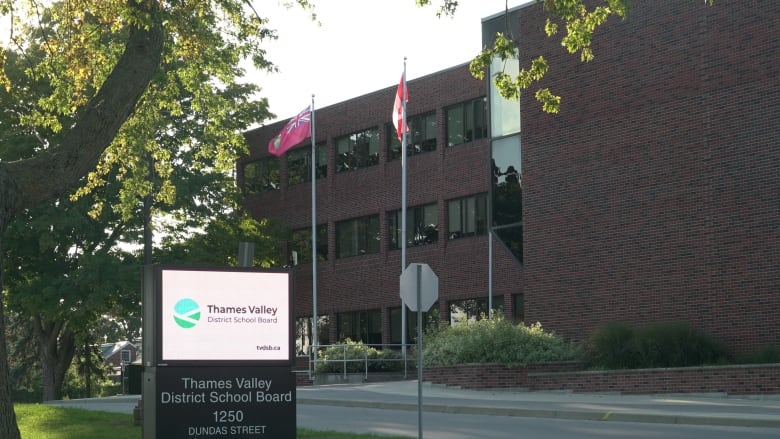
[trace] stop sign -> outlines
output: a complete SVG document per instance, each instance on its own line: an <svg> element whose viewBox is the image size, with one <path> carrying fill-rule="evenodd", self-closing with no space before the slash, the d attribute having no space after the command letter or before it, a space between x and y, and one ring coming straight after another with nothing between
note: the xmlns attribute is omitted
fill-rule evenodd
<svg viewBox="0 0 780 439"><path fill-rule="evenodd" d="M425 313L438 299L438 278L429 265L422 263L412 263L400 274L400 297L411 311L418 311L417 306L418 301L417 299L418 275L420 280L419 284L420 286L421 301L420 308Z"/></svg>

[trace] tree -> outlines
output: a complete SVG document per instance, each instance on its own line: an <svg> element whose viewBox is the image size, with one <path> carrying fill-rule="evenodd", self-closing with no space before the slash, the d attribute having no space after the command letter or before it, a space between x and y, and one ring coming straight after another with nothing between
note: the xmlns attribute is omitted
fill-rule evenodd
<svg viewBox="0 0 780 439"><path fill-rule="evenodd" d="M107 147L131 112L150 81L159 64L162 48L163 34L156 2L149 0L142 2L131 2L124 8L126 12L133 12L135 16L130 25L127 44L115 66L96 93L82 105L78 121L63 132L56 141L33 158L0 164L0 250L2 246L2 236L10 220L25 209L62 194L95 166L103 150ZM11 397L5 337L0 337L0 436L11 439L20 438ZM4 303L0 300L0 333L5 333ZM11 8L12 4L3 3L5 9ZM3 268L0 259L0 273Z"/></svg>
<svg viewBox="0 0 780 439"><path fill-rule="evenodd" d="M140 269L137 259L120 251L114 250L117 239L125 230L121 222L111 221L109 211L104 211L100 218L92 219L86 213L91 209L88 200L71 201L67 199L60 199L25 211L10 224L6 232L4 260L17 269L6 271L9 309L29 321L38 349L43 382L43 400L61 399L62 386L77 349L84 341L96 338L94 331L99 321L105 318L122 318L121 312L134 304L140 309L140 295L138 288Z"/></svg>
<svg viewBox="0 0 780 439"><path fill-rule="evenodd" d="M39 8L30 17L41 18L11 40L20 54L37 49L45 54L42 62L29 65L25 70L35 78L46 78L52 91L44 98L28 103L30 108L19 116L18 125L35 133L40 141L34 156L8 162L0 162L0 237L13 218L44 201L67 196L86 174L94 170L86 184L87 189L99 188L111 174L127 182L123 189L123 212L129 215L139 196L149 195L154 187L147 164L152 157L157 185L156 198L171 202L175 197L169 178L176 163L156 143L155 122L164 117L176 117L182 113L177 98L183 88L192 94L192 107L207 107L221 113L221 121L234 116L237 121L253 121L250 115L236 114L212 93L204 93L209 87L227 94L236 93L235 78L242 73L236 66L241 58L251 58L259 68L273 68L265 60L259 43L273 36L262 19L242 1L232 0L160 2L156 0L72 0L45 6L33 1L23 3ZM10 393L6 344L4 336L0 340L0 437L19 438ZM244 146L240 130L228 137L207 123L202 132L207 136L193 155L218 157L222 165L232 164L232 156L224 151ZM19 18L25 16L18 2L2 0L0 12ZM0 302L0 332L5 333L4 302ZM10 94L16 91L4 74L0 80ZM10 50L3 48L0 59L6 61ZM158 69L162 64L172 67L163 73Z"/></svg>
<svg viewBox="0 0 780 439"><path fill-rule="evenodd" d="M237 251L240 242L250 242L255 244L254 259L253 266L270 267L279 266L282 259L282 250L280 244L289 233L285 226L274 220L266 220L258 221L252 218L248 214L238 211L217 216L208 224L203 232L193 234L185 240L164 239L157 259L169 264L192 264L225 265L236 266L238 262Z"/></svg>
<svg viewBox="0 0 780 439"><path fill-rule="evenodd" d="M46 209L28 209L10 225L6 237L8 258L14 267L47 267L45 271L31 269L14 271L9 278L11 307L30 317L40 346L44 381L44 400L59 398L67 369L74 356L77 339L90 338L88 333L106 313L117 308L117 299L136 296L123 301L140 309L136 282L107 285L104 279L81 280L92 273L122 273L122 264L114 250L118 240L138 241L141 214L139 200L154 193L156 210L175 220L166 232L174 238L200 227L225 210L234 209L237 200L233 176L224 170L232 168L237 154L242 151L241 133L249 124L268 117L266 103L250 100L255 87L237 84L228 73L217 73L234 68L230 63L185 63L176 50L166 51L154 87L139 101L135 114L129 118L98 165L75 195L58 199ZM38 122L54 127L67 126L68 114L47 114L33 111ZM36 35L56 32L56 24L45 19L35 30ZM117 269L96 270L88 264L98 259L105 265L117 264ZM26 248L38 248L29 260L16 260L15 255L24 255ZM16 153L32 157L34 148ZM111 42L115 38L109 31L105 38ZM38 236L46 236L46 242L37 242ZM95 54L106 56L104 47ZM187 76L197 80L185 83ZM114 312L115 322L122 316ZM201 52L208 54L209 48L202 48ZM7 68L17 64L9 62ZM50 87L37 87L49 91Z"/></svg>

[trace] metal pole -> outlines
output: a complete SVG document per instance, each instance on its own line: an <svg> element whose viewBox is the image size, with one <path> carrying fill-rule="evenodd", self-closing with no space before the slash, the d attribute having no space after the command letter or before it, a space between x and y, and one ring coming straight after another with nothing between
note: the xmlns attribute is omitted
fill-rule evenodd
<svg viewBox="0 0 780 439"><path fill-rule="evenodd" d="M402 196L401 243L401 273L406 269L406 236L407 184L407 172L406 168L407 164L406 106L407 106L406 97L407 93L406 74L406 57L404 58L403 79L403 88L401 97L402 103L402 156L401 160L402 174ZM401 310L402 324L402 354L405 359L407 355L407 329L406 306L402 298Z"/></svg>
<svg viewBox="0 0 780 439"><path fill-rule="evenodd" d="M417 330L418 370L418 439L423 439L422 414L422 384L423 380L422 345L422 304L421 279L422 265L417 263Z"/></svg>
<svg viewBox="0 0 780 439"><path fill-rule="evenodd" d="M488 234L488 250L489 254L488 261L489 266L488 269L488 315L491 320L493 317L493 246L492 231L489 227Z"/></svg>
<svg viewBox="0 0 780 439"><path fill-rule="evenodd" d="M315 123L314 95L312 93L311 115L311 186L312 246L312 322L313 360L316 362L318 354L318 320L317 297L317 244L316 221L316 156Z"/></svg>

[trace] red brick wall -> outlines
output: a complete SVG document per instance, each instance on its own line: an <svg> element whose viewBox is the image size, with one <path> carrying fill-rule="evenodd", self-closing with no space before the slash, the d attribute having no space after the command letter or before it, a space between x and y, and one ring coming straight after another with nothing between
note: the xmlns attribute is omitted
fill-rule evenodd
<svg viewBox="0 0 780 439"><path fill-rule="evenodd" d="M637 325L682 319L722 340L735 354L780 341L780 93L780 1L718 0L713 7L690 0L633 1L626 19L613 19L595 35L595 61L584 64L542 33L544 18L541 4L519 9L521 56L547 55L550 65L549 77L542 85L563 96L561 114L542 114L532 92L522 95L522 135L524 266L519 267L496 245L493 293L511 304L510 294L524 293L526 322L537 322L567 339L582 340L595 328L615 320ZM333 254L336 221L377 213L386 239L386 212L401 207L401 162L386 162L384 137L397 84L389 84L388 88L317 110L317 139L330 145L329 176L317 185L318 222L328 222L331 259L318 265L318 311L333 316L339 312L399 306L400 250L389 251L385 241L379 254L336 260ZM472 78L463 65L410 82L409 116L436 110L439 126L437 151L409 158L408 206L437 201L440 207L440 241L435 245L408 249L407 262L427 262L440 277L440 314L447 319L447 301L487 295L487 237L448 241L446 237L446 200L488 190L488 145L484 140L449 148L444 146L444 107L485 95L485 84ZM255 217L280 217L293 229L310 227L310 187L308 183L246 198L246 207ZM334 174L334 138L371 127L380 127L380 165L350 173ZM311 265L296 267L296 315L311 315ZM267 155L264 148L286 121L248 132L252 160ZM383 329L388 330L387 312L383 312Z"/></svg>
<svg viewBox="0 0 780 439"><path fill-rule="evenodd" d="M558 41L545 39L538 25L543 22L541 4L520 10L521 55L546 54L550 63L549 78L542 85L563 96L560 115L542 114L532 92L522 96L525 268L521 277L527 321L537 321L568 339L582 339L593 329L613 320L640 324L683 319L721 339L734 351L748 351L764 344L780 344L780 112L780 3L755 0L723 0L711 7L693 1L663 0L633 3L625 20L613 19L594 37L595 60L585 64L564 52Z"/></svg>
<svg viewBox="0 0 780 439"><path fill-rule="evenodd" d="M385 342L389 343L389 321L387 308L400 306L399 279L401 271L401 250L389 250L387 242L387 212L401 208L401 162L386 160L385 124L389 123L397 83L385 89L316 111L317 141L326 141L329 147L329 176L317 185L317 222L329 224L329 261L318 262L318 313L331 315L331 340L335 341L335 313L355 310L382 309ZM408 82L410 99L407 110L410 116L436 111L438 124L437 151L409 157L407 169L407 203L408 207L435 202L439 205L439 239L436 244L407 249L407 263L422 262L429 264L439 278L440 312L447 316L447 301L462 298L486 297L487 291L488 236L447 241L446 201L458 197L487 192L489 180L488 143L483 139L451 147L445 147L445 107L486 96L485 82L473 79L466 64ZM247 196L245 206L256 217L280 217L291 229L308 228L311 224L310 183L286 187L283 179L281 190ZM340 259L335 259L335 222L373 214L379 214L382 240L380 253ZM380 127L380 165L356 171L336 174L334 148L336 137L372 127ZM494 295L517 293L519 286L511 280L521 270L504 251L495 254L496 267L502 267L494 275ZM297 316L310 316L312 312L311 263L296 267L295 278ZM268 140L277 134L286 121L246 133L252 154L241 162L268 156L265 150Z"/></svg>
<svg viewBox="0 0 780 439"><path fill-rule="evenodd" d="M572 365L564 363L550 366L534 366L513 368L495 364L475 364L455 366L424 367L424 379L434 383L473 389L500 388L521 388L534 391L551 390L564 390L578 392L617 392L629 394L680 393L726 393L735 395L758 394L780 394L780 364L653 369L605 371L560 372Z"/></svg>

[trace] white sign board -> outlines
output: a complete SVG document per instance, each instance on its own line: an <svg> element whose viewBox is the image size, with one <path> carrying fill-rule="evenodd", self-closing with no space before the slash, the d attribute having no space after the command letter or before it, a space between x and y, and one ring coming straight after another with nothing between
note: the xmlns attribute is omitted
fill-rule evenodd
<svg viewBox="0 0 780 439"><path fill-rule="evenodd" d="M419 268L421 302L421 311L426 312L438 299L438 278L428 264L420 263L412 263L403 271L400 277L400 297L412 312L416 312L418 303L417 299L418 277L418 266Z"/></svg>
<svg viewBox="0 0 780 439"><path fill-rule="evenodd" d="M291 361L291 307L290 274L285 272L192 270L165 269L161 271L159 324L160 336L160 362L235 361Z"/></svg>

